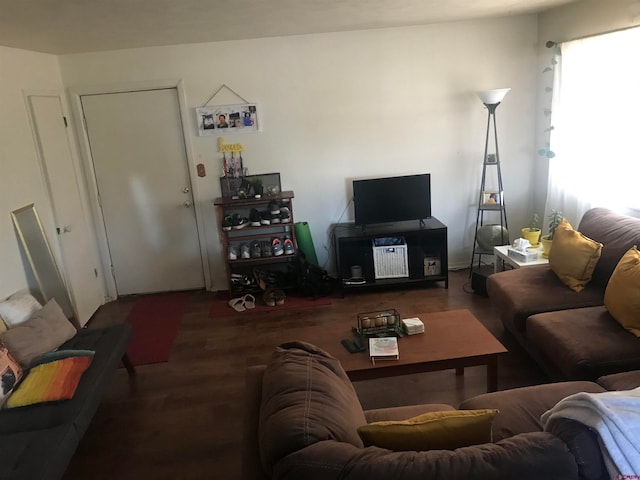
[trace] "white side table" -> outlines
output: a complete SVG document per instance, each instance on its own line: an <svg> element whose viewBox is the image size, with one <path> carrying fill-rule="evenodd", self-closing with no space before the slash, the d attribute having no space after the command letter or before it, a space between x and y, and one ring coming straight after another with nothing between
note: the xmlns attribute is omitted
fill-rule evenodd
<svg viewBox="0 0 640 480"><path fill-rule="evenodd" d="M534 249L530 249L529 251L534 251L538 253L538 257L534 260L526 262L519 261L508 256L508 251L509 245L504 246L495 246L493 252L495 256L494 267L494 272L499 272L504 270L504 265L506 264L510 265L514 268L528 267L530 266L548 264L548 259L542 257L542 245Z"/></svg>

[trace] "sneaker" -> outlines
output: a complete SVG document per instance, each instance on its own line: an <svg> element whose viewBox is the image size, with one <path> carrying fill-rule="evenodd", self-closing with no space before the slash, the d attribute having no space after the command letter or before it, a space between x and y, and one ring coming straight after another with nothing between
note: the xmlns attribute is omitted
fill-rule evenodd
<svg viewBox="0 0 640 480"><path fill-rule="evenodd" d="M279 237L274 237L271 242L272 251L274 256L279 256L283 254L284 252L282 242Z"/></svg>
<svg viewBox="0 0 640 480"><path fill-rule="evenodd" d="M257 209L254 208L250 210L249 219L250 223L251 224L249 225L254 227L261 226L261 218L260 214Z"/></svg>
<svg viewBox="0 0 640 480"><path fill-rule="evenodd" d="M280 208L279 204L275 201L271 201L268 205L268 209L271 214L274 215L279 215L280 213Z"/></svg>
<svg viewBox="0 0 640 480"><path fill-rule="evenodd" d="M280 207L280 219L281 223L289 223L291 220L290 209L287 207Z"/></svg>
<svg viewBox="0 0 640 480"><path fill-rule="evenodd" d="M269 211L263 211L261 212L260 213L260 221L261 225L270 225L271 223L271 219L272 217Z"/></svg>
<svg viewBox="0 0 640 480"><path fill-rule="evenodd" d="M225 231L230 231L232 228L232 217L228 215L226 216L225 216L222 222L222 229Z"/></svg>
<svg viewBox="0 0 640 480"><path fill-rule="evenodd" d="M236 249L233 245L229 245L228 250L228 259L231 260L237 260L238 256L238 253Z"/></svg>
<svg viewBox="0 0 640 480"><path fill-rule="evenodd" d="M267 306L275 307L276 303L276 299L275 292L272 290L268 290L264 292L263 296L263 300Z"/></svg>
<svg viewBox="0 0 640 480"><path fill-rule="evenodd" d="M255 241L251 243L250 253L252 258L260 258L261 256L261 247L259 242Z"/></svg>
<svg viewBox="0 0 640 480"><path fill-rule="evenodd" d="M295 249L294 250L294 245L292 240L287 234L284 238L284 254L289 255L293 254Z"/></svg>
<svg viewBox="0 0 640 480"><path fill-rule="evenodd" d="M284 291L282 290L275 290L274 293L275 301L275 305L284 305L286 296Z"/></svg>
<svg viewBox="0 0 640 480"><path fill-rule="evenodd" d="M270 243L265 241L266 242L262 242L261 249L261 253L262 257L268 257L272 256L272 249Z"/></svg>
<svg viewBox="0 0 640 480"><path fill-rule="evenodd" d="M245 244L241 244L240 247L240 254L242 259L247 259L251 258L250 253L249 245Z"/></svg>
<svg viewBox="0 0 640 480"><path fill-rule="evenodd" d="M241 216L237 214L233 214L231 218L232 224L232 228L235 229L241 229L245 227L249 224L249 220L245 217L241 217Z"/></svg>
<svg viewBox="0 0 640 480"><path fill-rule="evenodd" d="M280 214L277 214L273 215L272 213L271 218L271 224L277 224L281 223Z"/></svg>

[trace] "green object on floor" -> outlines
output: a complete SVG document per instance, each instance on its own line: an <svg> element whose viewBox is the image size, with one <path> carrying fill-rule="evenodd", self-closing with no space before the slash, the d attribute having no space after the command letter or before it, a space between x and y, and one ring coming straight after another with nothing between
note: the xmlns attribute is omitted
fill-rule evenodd
<svg viewBox="0 0 640 480"><path fill-rule="evenodd" d="M296 222L294 226L296 238L299 250L303 252L307 261L315 266L319 266L309 226L308 222Z"/></svg>

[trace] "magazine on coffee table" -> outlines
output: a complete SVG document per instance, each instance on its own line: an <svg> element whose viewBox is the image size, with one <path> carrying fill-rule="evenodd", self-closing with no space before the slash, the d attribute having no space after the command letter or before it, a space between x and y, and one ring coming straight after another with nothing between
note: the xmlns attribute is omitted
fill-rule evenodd
<svg viewBox="0 0 640 480"><path fill-rule="evenodd" d="M369 339L369 354L372 362L374 365L376 360L395 360L399 359L399 352L397 340L397 337L373 337Z"/></svg>

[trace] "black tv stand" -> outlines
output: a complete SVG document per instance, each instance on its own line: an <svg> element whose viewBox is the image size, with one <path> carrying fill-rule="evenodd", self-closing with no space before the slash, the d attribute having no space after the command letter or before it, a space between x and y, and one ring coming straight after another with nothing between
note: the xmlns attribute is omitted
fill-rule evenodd
<svg viewBox="0 0 640 480"><path fill-rule="evenodd" d="M419 221L413 220L388 224L356 225L352 223L339 223L334 226L334 235L337 275L343 291L407 285L422 285L436 281L443 281L445 288L448 288L448 264L447 227L433 216ZM392 278L376 278L374 260L373 240L380 237L403 237L406 243L408 276ZM365 283L361 284L350 284L351 267L356 265L361 266ZM439 263L439 269L435 269L434 263Z"/></svg>

